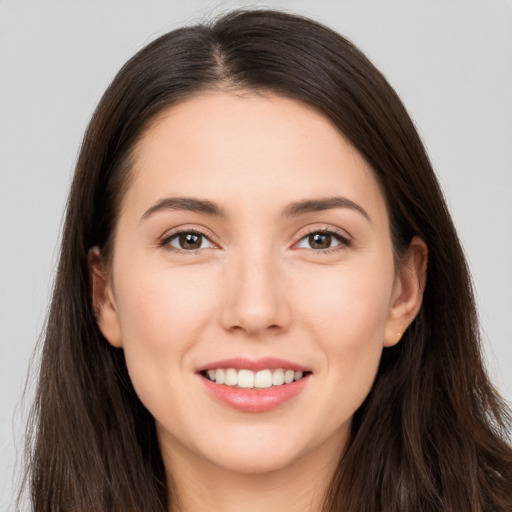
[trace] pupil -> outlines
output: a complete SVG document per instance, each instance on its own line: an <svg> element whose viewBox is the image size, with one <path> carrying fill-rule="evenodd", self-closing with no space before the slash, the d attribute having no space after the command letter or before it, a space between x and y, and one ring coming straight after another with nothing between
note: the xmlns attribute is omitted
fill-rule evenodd
<svg viewBox="0 0 512 512"><path fill-rule="evenodd" d="M201 244L201 240L202 236L192 233L186 233L188 234L183 234L179 236L179 240L180 246L184 249L196 249L200 248Z"/></svg>
<svg viewBox="0 0 512 512"><path fill-rule="evenodd" d="M330 247L332 238L331 235L318 233L309 236L309 242L311 247L315 249L325 249Z"/></svg>

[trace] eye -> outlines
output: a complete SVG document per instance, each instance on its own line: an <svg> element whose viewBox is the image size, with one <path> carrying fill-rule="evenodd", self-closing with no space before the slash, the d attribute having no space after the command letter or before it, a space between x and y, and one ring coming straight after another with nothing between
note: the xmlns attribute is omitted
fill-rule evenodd
<svg viewBox="0 0 512 512"><path fill-rule="evenodd" d="M169 246L175 250L188 251L195 251L200 249L211 248L215 245L202 233L195 231L182 231L180 232L174 233L164 239L161 244L163 246Z"/></svg>
<svg viewBox="0 0 512 512"><path fill-rule="evenodd" d="M310 233L299 241L297 245L298 248L304 248L319 251L324 251L328 249L332 249L339 246L349 246L350 244L348 239L340 234L329 230L322 230Z"/></svg>

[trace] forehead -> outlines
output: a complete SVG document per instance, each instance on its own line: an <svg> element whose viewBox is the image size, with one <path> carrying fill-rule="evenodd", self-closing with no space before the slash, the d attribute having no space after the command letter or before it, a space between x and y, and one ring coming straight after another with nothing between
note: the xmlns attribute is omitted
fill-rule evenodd
<svg viewBox="0 0 512 512"><path fill-rule="evenodd" d="M133 156L132 178L121 211L128 205L141 210L160 196L170 195L201 196L222 203L232 204L241 198L259 200L259 207L277 208L280 204L305 197L343 195L348 194L379 206L384 204L379 185L369 165L328 118L312 107L299 101L271 94L263 94L243 91L238 93L206 92L169 107L160 113L142 135Z"/></svg>

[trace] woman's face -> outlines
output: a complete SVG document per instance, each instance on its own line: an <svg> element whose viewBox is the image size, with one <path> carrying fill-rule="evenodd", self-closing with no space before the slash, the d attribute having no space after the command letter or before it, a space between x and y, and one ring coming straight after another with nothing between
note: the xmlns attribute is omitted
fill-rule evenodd
<svg viewBox="0 0 512 512"><path fill-rule="evenodd" d="M210 92L199 95L165 110L146 132L136 150L132 179L122 203L107 280L96 266L94 274L94 294L102 331L111 344L124 350L129 373L139 397L155 419L164 459L208 464L243 473L260 473L289 467L301 461L336 461L347 439L352 416L370 391L384 346L396 343L419 306L412 302L414 271L395 272L387 210L381 190L366 162L325 117L303 103L273 95Z"/></svg>

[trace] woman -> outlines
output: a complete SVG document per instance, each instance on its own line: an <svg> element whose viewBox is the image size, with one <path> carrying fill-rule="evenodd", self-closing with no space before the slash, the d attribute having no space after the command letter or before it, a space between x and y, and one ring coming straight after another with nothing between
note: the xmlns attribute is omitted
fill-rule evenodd
<svg viewBox="0 0 512 512"><path fill-rule="evenodd" d="M307 19L270 11L233 12L212 24L175 30L147 46L121 69L99 104L84 139L69 200L59 267L44 345L29 472L34 510L126 511L267 510L363 511L394 510L506 511L512 508L512 450L507 443L510 415L486 377L479 350L477 322L468 271L442 195L418 135L397 96L379 72L353 45L328 29Z"/></svg>

